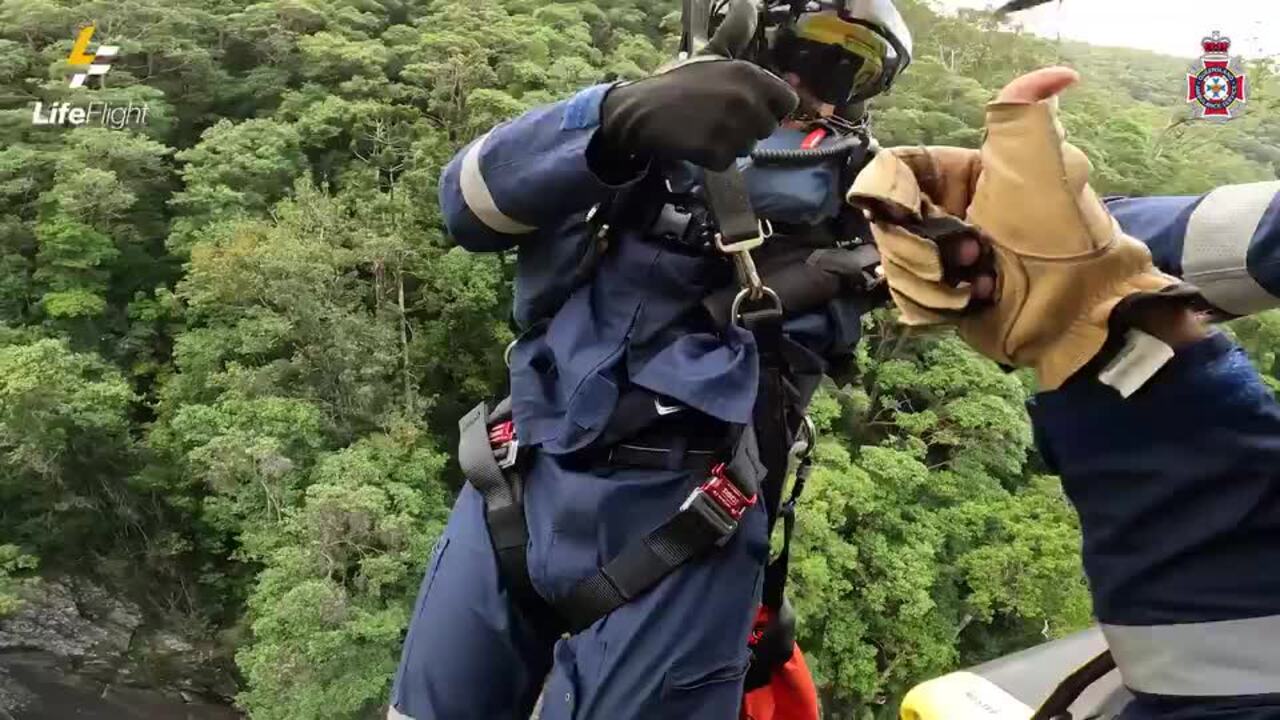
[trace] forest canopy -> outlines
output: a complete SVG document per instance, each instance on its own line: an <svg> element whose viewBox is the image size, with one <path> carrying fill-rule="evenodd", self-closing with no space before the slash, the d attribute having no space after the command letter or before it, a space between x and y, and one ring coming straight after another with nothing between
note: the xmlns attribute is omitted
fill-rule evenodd
<svg viewBox="0 0 1280 720"><path fill-rule="evenodd" d="M258 719L380 718L421 573L457 490L456 418L477 401L503 391L513 257L463 253L444 234L436 198L438 173L454 152L499 121L604 80L641 78L672 56L678 23L676 2L649 0L550 3L525 0L0 0L0 615L14 611L40 579L87 573L143 604L149 623L180 630L213 648L211 663L235 664L238 707ZM855 376L823 390L812 412L823 437L800 517L792 585L801 633L830 718L892 717L897 697L917 681L1078 629L1091 621L1075 517L1035 450L1024 408L1032 382L976 356L950 335L907 333L884 310L867 318ZM1280 177L1280 85L1269 63L1250 64L1251 112L1227 125L1187 122L1183 97L1188 60L1039 39L980 14L943 15L922 0L899 0L916 38L917 59L892 93L872 105L873 131L882 144L980 144L983 103L1016 74L1058 61L1080 69L1085 82L1063 99L1064 124L1095 165L1095 184L1103 194L1197 194L1223 184ZM90 98L114 106L147 106L146 122L121 127L35 125L32 109ZM68 54L83 25L120 50L108 73L69 88ZM1235 328L1270 382L1276 383L1280 320L1262 315Z"/></svg>

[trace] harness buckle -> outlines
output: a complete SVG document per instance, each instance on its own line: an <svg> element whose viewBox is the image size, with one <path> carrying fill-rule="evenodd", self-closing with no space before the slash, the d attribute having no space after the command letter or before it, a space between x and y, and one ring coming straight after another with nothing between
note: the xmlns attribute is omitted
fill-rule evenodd
<svg viewBox="0 0 1280 720"><path fill-rule="evenodd" d="M519 453L519 443L516 435L513 421L509 420L491 426L488 431L489 442L496 462L501 469L508 470L516 464Z"/></svg>
<svg viewBox="0 0 1280 720"><path fill-rule="evenodd" d="M728 478L726 465L721 463L712 468L709 479L692 491L680 507L681 512L692 510L696 512L714 528L720 537L716 544L723 545L736 530L740 520L747 510L757 502L757 495L747 496Z"/></svg>

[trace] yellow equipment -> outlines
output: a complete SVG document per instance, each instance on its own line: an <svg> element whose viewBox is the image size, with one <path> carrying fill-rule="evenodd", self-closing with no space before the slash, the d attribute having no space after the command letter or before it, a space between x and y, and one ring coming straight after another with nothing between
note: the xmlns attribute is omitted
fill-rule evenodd
<svg viewBox="0 0 1280 720"><path fill-rule="evenodd" d="M1072 690L1068 698L1071 716L1077 720L1112 720L1118 717L1132 697L1122 685L1118 672L1098 665L1099 655L1107 649L1100 629L1095 628L1000 658L966 670L949 674L921 684L912 689L903 700L900 713L901 720L1032 720L1037 710L1053 695L1063 696L1060 687ZM1069 688L1071 678L1079 678L1082 670L1091 667L1101 669L1100 678L1091 682L1079 682L1077 687Z"/></svg>

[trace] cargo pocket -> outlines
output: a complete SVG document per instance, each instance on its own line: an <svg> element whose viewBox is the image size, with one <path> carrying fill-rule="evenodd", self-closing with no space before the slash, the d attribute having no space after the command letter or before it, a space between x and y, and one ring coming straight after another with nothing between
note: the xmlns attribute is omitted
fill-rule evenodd
<svg viewBox="0 0 1280 720"><path fill-rule="evenodd" d="M741 699L744 681L748 666L748 657L744 656L733 661L687 669L673 667L664 679L662 706L659 713L660 717L683 718L735 718Z"/></svg>
<svg viewBox="0 0 1280 720"><path fill-rule="evenodd" d="M415 620L422 611L439 570L443 556L450 543L448 535L442 535L437 541L432 552L420 591L415 612Z"/></svg>
<svg viewBox="0 0 1280 720"><path fill-rule="evenodd" d="M444 554L450 543L448 535L442 535L437 541L433 549L420 589L406 639L405 656L412 655L412 646L414 639L414 628L422 619L422 615L425 611L432 587L438 574Z"/></svg>
<svg viewBox="0 0 1280 720"><path fill-rule="evenodd" d="M401 660L395 675L391 700L393 707L404 707L407 701L406 694L412 692L416 677L432 660L422 653L423 648L417 643L418 631L429 596L440 567L442 557L450 542L447 535L442 535L437 541L429 560L421 585L402 651ZM410 678L406 686L405 675Z"/></svg>

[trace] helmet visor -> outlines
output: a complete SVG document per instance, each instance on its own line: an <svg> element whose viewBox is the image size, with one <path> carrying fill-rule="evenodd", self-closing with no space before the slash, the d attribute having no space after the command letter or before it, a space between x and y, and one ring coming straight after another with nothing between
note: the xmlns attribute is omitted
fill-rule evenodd
<svg viewBox="0 0 1280 720"><path fill-rule="evenodd" d="M888 40L876 29L842 19L834 12L803 14L796 23L791 37L784 41L778 57L780 69L798 75L807 89L824 102L839 106L865 99L884 91L896 75L898 54Z"/></svg>

